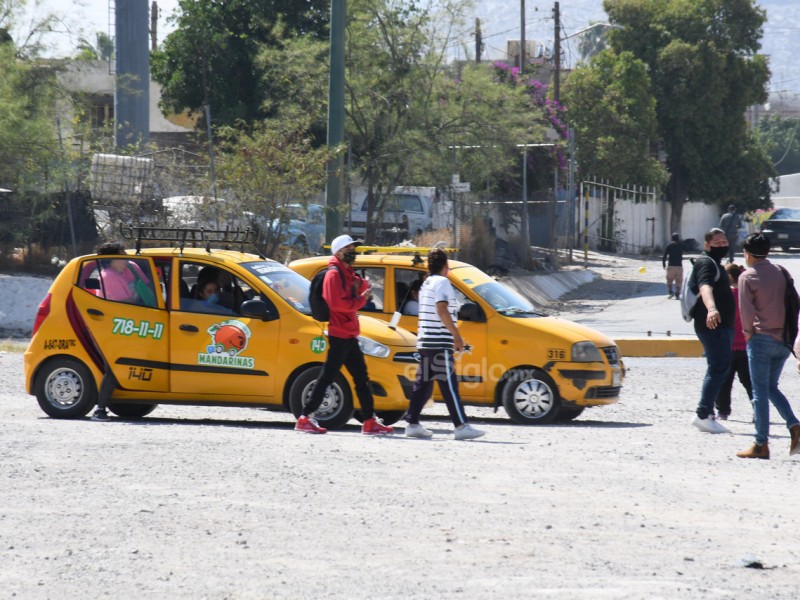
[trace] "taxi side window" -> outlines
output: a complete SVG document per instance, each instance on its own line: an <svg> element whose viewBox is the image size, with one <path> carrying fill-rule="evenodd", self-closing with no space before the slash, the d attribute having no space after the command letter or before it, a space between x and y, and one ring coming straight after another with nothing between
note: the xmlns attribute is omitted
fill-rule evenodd
<svg viewBox="0 0 800 600"><path fill-rule="evenodd" d="M401 312L406 302L412 299L411 289L417 290L426 277L426 273L422 271L409 269L401 269L399 268L395 270L395 281L396 305Z"/></svg>
<svg viewBox="0 0 800 600"><path fill-rule="evenodd" d="M248 293L252 294L250 288L239 279L227 270L219 267L189 262L182 262L180 269L180 310L198 313L232 315L239 314L239 310Z"/></svg>
<svg viewBox="0 0 800 600"><path fill-rule="evenodd" d="M85 262L82 266L78 283L79 287L107 300L150 307L154 307L158 305L155 285L156 279L151 272L149 262L143 259L125 258L99 258Z"/></svg>
<svg viewBox="0 0 800 600"><path fill-rule="evenodd" d="M372 285L372 293L368 301L361 310L364 311L383 312L385 305L385 268L359 268L356 273L364 279L368 280Z"/></svg>

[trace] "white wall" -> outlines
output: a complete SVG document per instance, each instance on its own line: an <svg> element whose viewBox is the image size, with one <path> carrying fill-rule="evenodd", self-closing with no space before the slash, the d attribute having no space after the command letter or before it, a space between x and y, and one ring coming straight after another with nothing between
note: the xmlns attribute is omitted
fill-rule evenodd
<svg viewBox="0 0 800 600"><path fill-rule="evenodd" d="M632 201L616 199L615 210L619 222L617 229L624 232L622 239L625 245L625 252L637 253L643 248L649 248L654 245L663 249L670 240L672 232L670 228L671 208L669 203L662 201L636 203ZM682 222L680 233L682 239L695 239L700 245L707 230L718 225L721 209L715 205L710 205L700 202L688 202L683 205ZM589 198L589 247L595 248L599 247L602 203L599 198ZM584 202L582 198L579 213L578 229L583 236L584 226Z"/></svg>

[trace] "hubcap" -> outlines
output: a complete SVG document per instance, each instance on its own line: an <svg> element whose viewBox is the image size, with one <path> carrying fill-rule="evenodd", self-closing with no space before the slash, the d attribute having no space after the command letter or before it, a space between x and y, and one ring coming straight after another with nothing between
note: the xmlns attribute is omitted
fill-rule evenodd
<svg viewBox="0 0 800 600"><path fill-rule="evenodd" d="M81 379L75 371L68 369L61 369L52 373L47 379L45 387L48 398L51 404L65 408L72 406L80 399L83 392L82 383Z"/></svg>
<svg viewBox="0 0 800 600"><path fill-rule="evenodd" d="M514 403L519 413L527 417L534 418L539 418L547 414L552 410L554 402L554 397L550 387L540 380L532 379L520 383L516 388L513 397Z"/></svg>
<svg viewBox="0 0 800 600"><path fill-rule="evenodd" d="M332 383L326 390L321 405L315 412L317 416L324 419L336 414L341 409L342 403L342 392L338 385ZM308 386L304 397L308 400L314 387L314 382Z"/></svg>

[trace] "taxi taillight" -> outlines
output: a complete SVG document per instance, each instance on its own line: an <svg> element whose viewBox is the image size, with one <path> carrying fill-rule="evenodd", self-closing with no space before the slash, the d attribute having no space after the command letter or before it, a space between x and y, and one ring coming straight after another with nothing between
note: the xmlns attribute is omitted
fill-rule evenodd
<svg viewBox="0 0 800 600"><path fill-rule="evenodd" d="M51 297L51 293L48 293L39 305L36 317L33 326L32 335L35 335L37 331L44 321L50 312Z"/></svg>

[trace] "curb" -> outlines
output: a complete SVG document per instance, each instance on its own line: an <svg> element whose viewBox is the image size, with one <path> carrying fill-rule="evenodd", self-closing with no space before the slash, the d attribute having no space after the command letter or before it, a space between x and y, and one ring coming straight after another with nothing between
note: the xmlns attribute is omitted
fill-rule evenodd
<svg viewBox="0 0 800 600"><path fill-rule="evenodd" d="M698 339L667 339L637 338L635 339L619 339L615 340L623 357L676 357L691 358L702 357L704 353L702 345Z"/></svg>

